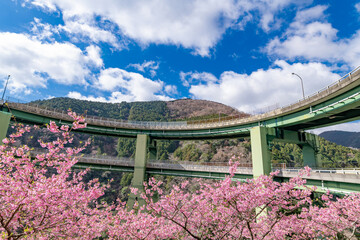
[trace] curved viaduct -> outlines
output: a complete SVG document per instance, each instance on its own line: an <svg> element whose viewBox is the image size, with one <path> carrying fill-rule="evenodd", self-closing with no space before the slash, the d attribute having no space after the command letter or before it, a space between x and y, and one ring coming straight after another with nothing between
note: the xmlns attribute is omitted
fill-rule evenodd
<svg viewBox="0 0 360 240"><path fill-rule="evenodd" d="M253 166L253 176L256 177L262 174L267 174L271 172L270 145L272 141L280 141L298 144L303 151L304 164L313 167L321 166L318 155L318 139L316 135L304 132L304 130L312 129L360 119L360 71L359 67L333 84L298 102L266 113L252 116L246 118L228 117L221 119L192 122L145 122L125 121L86 116L87 128L80 130L87 133L121 137L129 137L136 138L136 149L133 186L141 188L145 175L146 165L148 158L156 158L156 140L162 139L177 140L213 139L245 137L250 136ZM60 123L71 123L71 118L64 112L60 112L56 110L46 109L30 105L11 102L7 102L2 105L0 116L0 137L5 137L10 120L34 124L46 124L51 120Z"/></svg>
<svg viewBox="0 0 360 240"><path fill-rule="evenodd" d="M131 137L136 138L138 134L145 134L154 139L190 140L199 139L216 139L244 137L250 135L250 130L254 127L260 126L285 130L298 131L322 127L355 120L360 118L360 70L357 68L336 82L308 97L293 104L265 113L244 118L232 117L226 117L222 119L205 120L201 121L175 122L153 122L127 121L89 116L85 117L89 127L82 131L92 134L97 134L121 137ZM9 112L19 121L34 124L43 124L47 123L51 120L58 122L69 123L72 119L64 112L59 112L53 109L46 109L26 104L11 102L7 102L2 109L3 112Z"/></svg>

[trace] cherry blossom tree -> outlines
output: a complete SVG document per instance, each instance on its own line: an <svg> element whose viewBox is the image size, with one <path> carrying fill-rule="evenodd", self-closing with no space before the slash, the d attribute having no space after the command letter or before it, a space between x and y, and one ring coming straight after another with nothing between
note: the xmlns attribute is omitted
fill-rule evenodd
<svg viewBox="0 0 360 240"><path fill-rule="evenodd" d="M210 184L199 180L199 190L195 192L188 192L188 182L184 182L179 186L174 186L169 194L164 194L160 182L152 178L145 185L145 191L142 195L146 202L145 206L126 212L122 206L117 208L118 214L113 216L113 222L109 227L109 236L114 239L315 239L320 238L325 239L351 239L360 228L360 194L354 194L335 201L330 194L324 194L321 200L322 207L315 205L312 196L315 187L310 188L305 186L306 181L301 178L304 174L308 174L311 169L305 168L299 176L282 183L276 182L273 178L276 173L249 180L244 183L233 181L232 177L238 163L231 163L230 174L225 180ZM161 194L158 201L153 200L156 193ZM135 194L137 189L132 189Z"/></svg>
<svg viewBox="0 0 360 240"><path fill-rule="evenodd" d="M72 130L86 127L83 117L69 111L69 115L73 117L74 121L71 128L66 125L59 127L52 121L47 127L50 131L58 136L55 141L45 143L39 140L42 147L46 149L46 153L32 155L30 147L16 143L16 138L30 131L30 127L18 126L16 133L3 140L3 144L0 148L0 235L2 239L19 239L23 238L30 239L91 239L100 235L104 231L102 220L107 215L103 209L107 206L95 202L104 192L105 186L100 186L96 179L85 184L82 180L88 170L75 172L70 169L77 161L77 155L89 142L78 148L65 147L67 143L71 143L73 139L70 133Z"/></svg>

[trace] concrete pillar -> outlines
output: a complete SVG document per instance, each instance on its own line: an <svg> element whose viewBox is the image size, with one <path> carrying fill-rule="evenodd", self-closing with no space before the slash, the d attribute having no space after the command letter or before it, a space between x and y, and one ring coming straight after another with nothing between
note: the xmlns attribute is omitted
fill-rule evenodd
<svg viewBox="0 0 360 240"><path fill-rule="evenodd" d="M251 146L252 157L253 171L253 177L256 178L260 176L261 175L266 175L270 173L271 171L271 157L269 148L267 140L267 129L266 127L256 126L258 127L254 127L250 130Z"/></svg>
<svg viewBox="0 0 360 240"><path fill-rule="evenodd" d="M157 141L151 140L148 147L149 153L149 160L154 160L158 159L157 153L157 149L156 142Z"/></svg>
<svg viewBox="0 0 360 240"><path fill-rule="evenodd" d="M303 158L304 166L308 166L312 168L318 168L322 167L321 158L318 152L319 146L319 137L316 135L308 133L306 133L306 140L307 144L302 145Z"/></svg>
<svg viewBox="0 0 360 240"><path fill-rule="evenodd" d="M134 176L132 182L132 187L138 189L138 193L139 194L135 195L131 193L128 200L127 205L128 209L132 209L134 204L135 200L138 200L140 205L144 205L144 201L140 198L140 193L144 191L143 182L144 182L146 178L145 178L147 159L147 153L149 140L149 136L144 134L139 134L137 135L136 146L135 156L134 171Z"/></svg>
<svg viewBox="0 0 360 240"><path fill-rule="evenodd" d="M0 112L0 145L2 144L2 140L6 137L9 125L10 124L11 114L7 112Z"/></svg>

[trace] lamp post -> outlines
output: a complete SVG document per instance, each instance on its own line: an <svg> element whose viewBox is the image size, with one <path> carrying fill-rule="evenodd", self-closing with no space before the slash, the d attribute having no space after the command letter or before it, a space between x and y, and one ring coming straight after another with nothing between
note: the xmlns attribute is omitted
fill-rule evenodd
<svg viewBox="0 0 360 240"><path fill-rule="evenodd" d="M302 78L297 74L296 73L292 73L292 75L296 75L298 78L299 76L299 78L301 81L302 91L303 99L305 99L304 89L303 82Z"/></svg>
<svg viewBox="0 0 360 240"><path fill-rule="evenodd" d="M8 76L5 87L3 92L1 101L3 102L6 90L10 76L9 74Z"/></svg>

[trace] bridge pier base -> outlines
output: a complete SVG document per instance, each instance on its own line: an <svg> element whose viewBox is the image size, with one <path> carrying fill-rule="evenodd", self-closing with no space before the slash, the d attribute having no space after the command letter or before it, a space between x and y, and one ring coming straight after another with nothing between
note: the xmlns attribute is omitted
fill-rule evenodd
<svg viewBox="0 0 360 240"><path fill-rule="evenodd" d="M253 173L253 177L256 178L262 175L266 175L270 173L271 171L271 158L267 137L267 128L265 127L264 127L259 126L255 127L250 130L251 146L252 157Z"/></svg>
<svg viewBox="0 0 360 240"><path fill-rule="evenodd" d="M0 112L0 145L2 144L2 140L6 137L9 125L10 124L11 114L7 112Z"/></svg>

